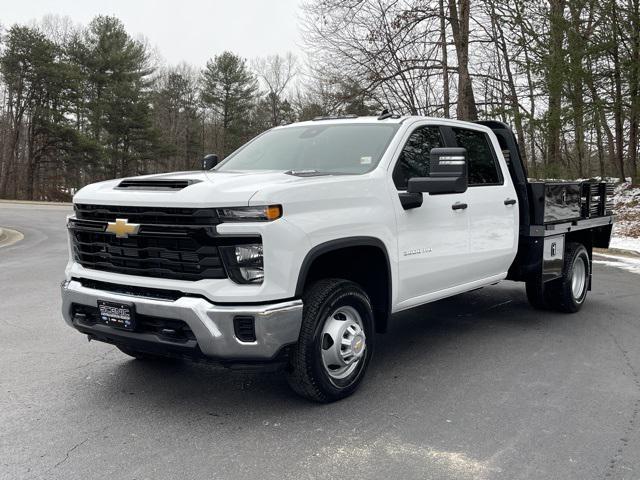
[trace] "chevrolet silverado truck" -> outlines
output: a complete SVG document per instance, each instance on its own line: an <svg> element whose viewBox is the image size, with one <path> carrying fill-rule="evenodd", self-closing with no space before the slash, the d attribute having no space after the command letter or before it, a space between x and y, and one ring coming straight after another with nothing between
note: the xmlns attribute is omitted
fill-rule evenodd
<svg viewBox="0 0 640 480"><path fill-rule="evenodd" d="M350 395L360 385L373 354L375 334L386 331L394 313L507 280L524 282L529 301L536 309L577 312L583 305L592 281L592 247L608 248L613 222L608 184L593 181L570 183L529 182L514 135L505 124L491 121L474 123L385 113L379 117L343 117L323 118L274 128L256 137L218 164L215 156L205 157L202 171L160 174L101 182L84 187L74 197L74 214L68 218L70 257L62 284L63 314L67 324L93 340L109 343L137 359L185 358L243 368L259 365L282 368L294 392L318 402L330 402Z"/></svg>

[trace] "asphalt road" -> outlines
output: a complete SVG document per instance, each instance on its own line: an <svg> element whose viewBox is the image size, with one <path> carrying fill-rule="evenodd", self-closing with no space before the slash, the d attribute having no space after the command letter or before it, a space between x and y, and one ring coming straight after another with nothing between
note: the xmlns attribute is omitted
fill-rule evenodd
<svg viewBox="0 0 640 480"><path fill-rule="evenodd" d="M298 479L313 478L368 479L640 479L640 275L596 264L594 289L581 313L570 315L536 312L527 306L523 286L509 282L430 305L393 319L391 332L377 337L377 350L363 387L353 397L331 405L314 405L292 395L283 379L275 374L246 374L198 364L156 365L131 360L109 345L91 342L65 325L60 314L59 286L67 256L64 223L69 208L0 204L0 225L24 232L25 239L0 251L0 479Z"/></svg>

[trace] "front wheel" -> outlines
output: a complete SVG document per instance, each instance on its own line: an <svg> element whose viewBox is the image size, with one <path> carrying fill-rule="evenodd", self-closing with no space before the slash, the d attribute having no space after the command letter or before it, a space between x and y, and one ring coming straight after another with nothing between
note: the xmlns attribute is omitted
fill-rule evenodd
<svg viewBox="0 0 640 480"><path fill-rule="evenodd" d="M303 318L299 340L291 354L287 378L292 389L300 395L314 401L325 403L335 401L348 396L357 389L363 378L373 352L374 326L372 307L366 292L358 285L350 281L339 279L326 279L313 284L303 295Z"/></svg>

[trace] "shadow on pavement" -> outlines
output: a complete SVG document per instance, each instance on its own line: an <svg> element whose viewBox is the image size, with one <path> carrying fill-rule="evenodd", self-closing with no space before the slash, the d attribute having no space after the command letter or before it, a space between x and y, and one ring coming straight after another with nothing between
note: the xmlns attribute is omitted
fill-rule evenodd
<svg viewBox="0 0 640 480"><path fill-rule="evenodd" d="M503 286L489 288L447 299L407 312L396 315L387 334L377 336L376 350L369 374L360 391L350 398L331 406L317 405L296 397L289 389L283 375L276 373L250 373L233 371L213 365L195 364L189 362L167 363L144 362L133 360L118 352L109 357L111 361L101 369L94 383L83 385L84 391L79 401L105 405L112 409L124 409L158 417L158 421L197 416L215 420L226 417L230 421L235 416L277 414L293 415L313 409L348 409L355 403L376 407L377 402L385 402L385 388L393 388L388 382L394 378L415 376L418 371L427 372L433 365L435 369L452 354L451 349L456 348L456 355L465 355L465 345L485 342L490 336L492 343L520 335L525 331L542 331L549 329L566 328L574 320L569 316L547 312L538 312L530 308L520 285L507 283ZM468 354L471 360L478 353L470 350Z"/></svg>

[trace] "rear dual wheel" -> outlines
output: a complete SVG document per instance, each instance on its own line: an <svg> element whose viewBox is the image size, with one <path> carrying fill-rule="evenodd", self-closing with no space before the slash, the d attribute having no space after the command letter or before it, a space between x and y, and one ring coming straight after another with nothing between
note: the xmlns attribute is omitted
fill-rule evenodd
<svg viewBox="0 0 640 480"><path fill-rule="evenodd" d="M526 285L527 296L531 305L539 309L552 309L568 313L577 312L585 302L589 286L591 264L588 252L584 245L577 243L568 243L566 247L562 276L557 279L544 283L539 279L529 281Z"/></svg>

